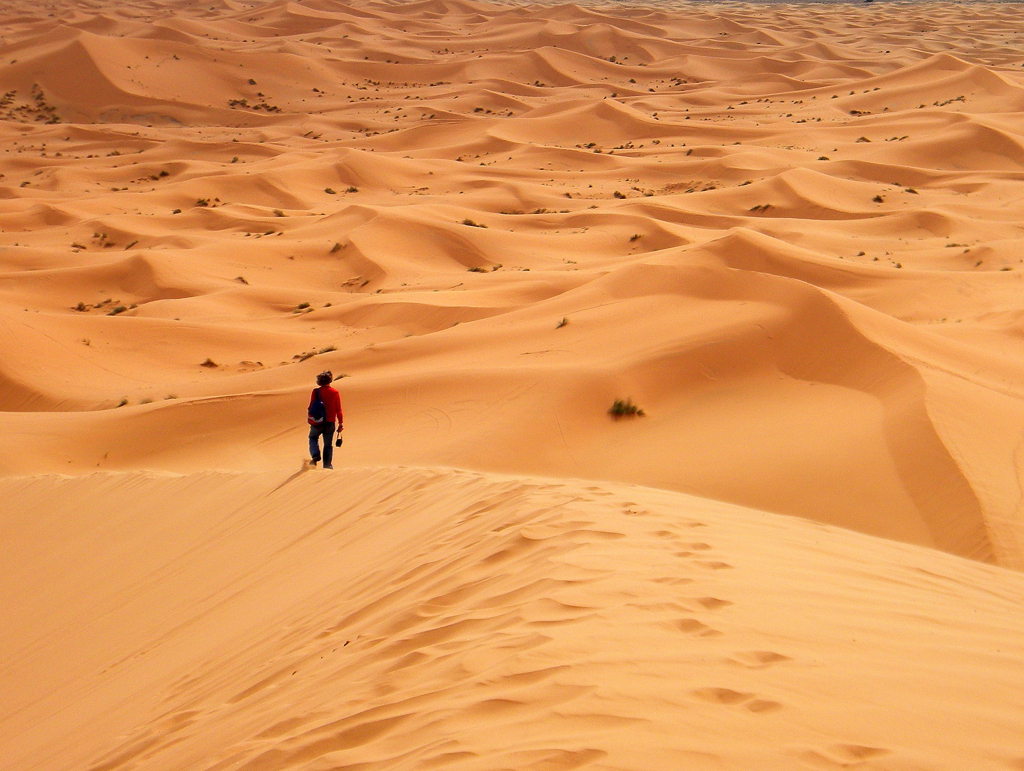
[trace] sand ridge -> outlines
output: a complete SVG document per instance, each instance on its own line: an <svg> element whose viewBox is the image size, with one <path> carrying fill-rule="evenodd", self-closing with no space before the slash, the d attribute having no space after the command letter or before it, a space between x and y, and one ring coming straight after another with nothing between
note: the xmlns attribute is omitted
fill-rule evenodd
<svg viewBox="0 0 1024 771"><path fill-rule="evenodd" d="M0 613L8 633L1 642L0 741L9 762L26 769L309 769L338 767L492 769L950 768L963 761L978 769L1018 769L1024 760L1018 704L1024 660L1021 574L925 549L647 487L391 467L320 473L95 474L55 481L45 477L0 480L0 494L19 508L44 504L42 511L5 522L4 569L17 579ZM78 570L44 582L27 580L42 562L74 561Z"/></svg>

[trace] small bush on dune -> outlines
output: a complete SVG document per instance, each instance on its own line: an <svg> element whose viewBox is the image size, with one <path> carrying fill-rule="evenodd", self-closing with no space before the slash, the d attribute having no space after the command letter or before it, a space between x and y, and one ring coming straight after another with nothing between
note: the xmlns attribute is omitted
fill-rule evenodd
<svg viewBox="0 0 1024 771"><path fill-rule="evenodd" d="M619 419L625 417L641 417L645 416L644 410L640 408L632 402L630 397L625 399L615 399L607 413L615 419Z"/></svg>

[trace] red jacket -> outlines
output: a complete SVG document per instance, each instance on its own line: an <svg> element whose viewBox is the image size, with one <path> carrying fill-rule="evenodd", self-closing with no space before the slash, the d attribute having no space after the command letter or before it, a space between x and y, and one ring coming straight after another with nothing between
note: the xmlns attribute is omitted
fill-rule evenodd
<svg viewBox="0 0 1024 771"><path fill-rule="evenodd" d="M329 385L325 385L311 391L310 406L313 402L318 389L320 393L320 399L323 404L325 413L324 422L337 423L340 427L343 421L343 416L340 395L336 389Z"/></svg>

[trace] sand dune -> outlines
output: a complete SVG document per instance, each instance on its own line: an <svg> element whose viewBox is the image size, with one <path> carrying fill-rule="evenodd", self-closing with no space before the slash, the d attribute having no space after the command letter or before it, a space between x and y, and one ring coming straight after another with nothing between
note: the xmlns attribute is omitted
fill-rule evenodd
<svg viewBox="0 0 1024 771"><path fill-rule="evenodd" d="M977 769L1016 769L1023 760L1018 707L1024 661L1021 575L936 552L678 494L630 486L505 477L444 470L388 468L319 473L98 474L58 480L40 477L0 481L4 498L24 513L5 520L4 565L12 585L5 601L0 736L8 762L22 768L435 768L947 768L962 757Z"/></svg>
<svg viewBox="0 0 1024 771"><path fill-rule="evenodd" d="M1024 406L1024 215L1024 63L1015 4L498 5L462 0L407 2L184 0L9 2L0 9L0 581L0 755L19 769L633 768L1024 769L1019 708ZM348 418L335 472L293 473L305 456L304 406L317 371L335 371ZM613 421L608 407L629 397L645 415Z"/></svg>
<svg viewBox="0 0 1024 771"><path fill-rule="evenodd" d="M483 470L555 472L649 483L912 539L1016 565L1013 546L992 535L926 537L907 522L958 519L960 497L923 504L900 475L884 492L875 473L842 462L817 494L806 484L807 464L757 440L765 426L716 407L692 411L698 392L733 386L749 377L831 384L819 362L831 319L850 318L837 352L853 393L870 394L877 414L913 414L935 450L919 450L901 418L869 443L854 442L867 468L900 466L901 451L919 461L925 479L965 480L962 500L984 500L991 485L962 472L973 452L939 416L965 395L931 385L945 376L962 378L1015 403L1020 374L1006 354L1017 349L1020 221L1017 200L1024 139L1005 116L1017 110L1022 78L952 44L940 23L908 35L922 23L903 13L859 40L871 9L780 7L767 25L753 9L698 13L686 22L671 10L271 3L166 15L175 6L147 5L131 15L97 4L50 18L20 8L5 23L9 55L0 86L10 91L0 221L4 225L5 376L9 411L60 409L68 436L96 432L69 461L9 433L0 445L8 473L105 467L103 456L137 458L129 467L152 468L146 448L117 428L136 413L176 412L168 401L267 394L279 405L246 459L221 442L199 465L188 451L171 468L276 466L301 452L301 412L284 406L324 366L349 374L355 432L345 463L457 461ZM830 419L795 402L779 440L862 436L862 408L829 408ZM980 341L997 348L980 366L959 348L925 362L906 340ZM408 429L443 413L445 425L490 426L492 453L453 428L426 438ZM609 425L601 403L627 394L644 403L649 419ZM701 334L727 334L729 358L742 361L727 387ZM545 394L517 397L500 418L471 414L535 382ZM770 331L808 327L782 366ZM388 418L392 378L423 407ZM970 518L983 531L994 520L1017 520L986 501ZM917 383L892 402L875 388L850 383ZM1024 426L1001 412L996 430L1011 440ZM862 327L862 306L901 322ZM986 7L974 20L983 28L1005 10ZM740 304L761 303L737 326ZM691 328L699 296L711 305ZM723 442L709 455L704 432Z"/></svg>

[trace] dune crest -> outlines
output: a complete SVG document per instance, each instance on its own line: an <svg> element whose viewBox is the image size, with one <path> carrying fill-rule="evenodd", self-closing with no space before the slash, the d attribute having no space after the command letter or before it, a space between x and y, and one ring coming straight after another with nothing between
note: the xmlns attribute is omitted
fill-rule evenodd
<svg viewBox="0 0 1024 771"><path fill-rule="evenodd" d="M14 667L0 672L0 738L9 762L25 767L108 769L419 768L714 768L948 767L950 759L971 757L976 769L1013 769L1023 760L1018 705L1024 667L1024 576L926 549L666 491L635 486L392 467L320 473L202 473L186 477L140 472L0 480L0 495L19 508L43 505L39 513L6 519L2 555L13 586L0 612L6 630L0 652ZM44 584L31 580L32 571L53 560L73 560L78 569Z"/></svg>

